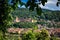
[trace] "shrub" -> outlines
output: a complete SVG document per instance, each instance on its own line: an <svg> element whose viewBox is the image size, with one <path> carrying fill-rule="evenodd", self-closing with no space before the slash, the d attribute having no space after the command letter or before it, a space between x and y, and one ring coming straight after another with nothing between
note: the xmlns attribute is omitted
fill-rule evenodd
<svg viewBox="0 0 60 40"><path fill-rule="evenodd" d="M22 40L36 40L35 35L31 30L30 32L24 33L22 36Z"/></svg>
<svg viewBox="0 0 60 40"><path fill-rule="evenodd" d="M50 38L47 30L43 29L43 30L40 31L42 32L33 32L31 31L23 34L22 36L22 40L50 40Z"/></svg>
<svg viewBox="0 0 60 40"><path fill-rule="evenodd" d="M50 40L60 40L59 38L53 36L53 37L50 38Z"/></svg>
<svg viewBox="0 0 60 40"><path fill-rule="evenodd" d="M49 34L47 30L44 29L43 28L37 37L37 40L50 40Z"/></svg>

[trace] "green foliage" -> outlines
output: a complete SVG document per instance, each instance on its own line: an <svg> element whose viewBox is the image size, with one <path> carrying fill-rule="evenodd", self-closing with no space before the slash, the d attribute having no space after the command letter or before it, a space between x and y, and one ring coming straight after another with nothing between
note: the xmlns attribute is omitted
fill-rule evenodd
<svg viewBox="0 0 60 40"><path fill-rule="evenodd" d="M29 12L28 8L19 8L21 9L17 9L12 13L11 13L15 21L16 15L18 18L22 18L26 19L30 18L34 20L38 20L37 23L37 24L41 24L42 25L46 24L47 27L54 27L59 28L60 26L60 25L56 23L56 25L52 23L52 19L54 22L59 22L60 20L60 11L53 11L45 9L42 9L43 13L42 12L41 16L38 16L36 12L37 11ZM42 19L42 21L39 20ZM50 22L48 22L49 19ZM54 15L54 16L53 17L53 15Z"/></svg>
<svg viewBox="0 0 60 40"><path fill-rule="evenodd" d="M11 21L10 20L12 18L11 16L10 13L12 11L13 8L15 10L18 6L19 2L22 6L23 4L25 5L23 2L21 2L21 0L12 0L12 5L11 4L9 4L8 0L0 0L0 30L2 30L3 33L5 33L6 28L9 26L11 23L10 23ZM27 4L29 4L28 7L30 6L30 8L29 9L33 11L35 7L36 9L37 5L38 5L38 3L36 4L36 0L29 0L29 2ZM46 1L47 2L47 0L39 0L37 2L41 1L41 2L44 7ZM41 10L36 12L39 14L39 13L42 13L40 12ZM30 4L29 3L30 3Z"/></svg>
<svg viewBox="0 0 60 40"><path fill-rule="evenodd" d="M0 5L1 3L0 8L0 30L4 32L5 32L7 27L11 24L12 20L11 21L12 18L11 13L10 15L11 9L11 8L8 4L8 0L3 0L5 1L1 0L0 1Z"/></svg>
<svg viewBox="0 0 60 40"><path fill-rule="evenodd" d="M38 21L37 24L41 24L42 25L47 24L47 22L42 21Z"/></svg>
<svg viewBox="0 0 60 40"><path fill-rule="evenodd" d="M1 31L0 32L0 40L60 40L60 38L56 37L52 36L54 37L49 37L48 31L44 29L40 30L40 32L36 32L38 31L34 32L34 29L33 31L31 30L28 31L19 35L21 35L21 37L19 36L15 36L17 35L19 34L10 34L5 36L6 39L3 39L2 35L3 35Z"/></svg>
<svg viewBox="0 0 60 40"><path fill-rule="evenodd" d="M51 20L57 21L56 22L60 20L60 12L58 11L53 11L49 12L49 11L43 14L44 15L46 19ZM51 13L52 13L52 14L51 15ZM54 15L54 16L53 17L53 15Z"/></svg>
<svg viewBox="0 0 60 40"><path fill-rule="evenodd" d="M9 24L10 24L11 15L10 14L11 10L14 9L15 10L18 6L19 2L22 6L23 2L22 4L21 0L12 0L11 3L14 3L12 5L8 3L8 0L3 0L5 1L1 0L0 3L1 4L0 7L0 14L1 12L0 17L1 21L0 22L1 26L0 24L1 28L0 29L3 30L5 30L8 25ZM31 4L29 5L32 6L34 7L33 8L35 7L33 6L34 4L35 3L35 0L33 1L34 0L30 0L30 2L33 3L33 5ZM27 4L28 4L28 3L27 2ZM31 8L30 7L30 9L31 9ZM3 27L4 27L4 28L3 29ZM32 2L31 2L31 1L32 1Z"/></svg>
<svg viewBox="0 0 60 40"><path fill-rule="evenodd" d="M60 40L59 38L55 37L51 37L50 40Z"/></svg>
<svg viewBox="0 0 60 40"><path fill-rule="evenodd" d="M40 15L41 15L42 11L42 9L37 7L36 10L37 10L37 14Z"/></svg>
<svg viewBox="0 0 60 40"><path fill-rule="evenodd" d="M11 13L14 18L17 16L19 17L17 18L30 18L38 20L39 19L49 20L53 20L57 22L60 21L60 11L53 11L45 9L40 10L43 12L40 17L38 16L36 12L38 10L31 12L29 12L28 8L19 8L21 9L17 9L12 13ZM41 14L39 13L38 13L39 15ZM40 11L39 10L39 12L40 12ZM53 15L54 15L54 16L53 17Z"/></svg>
<svg viewBox="0 0 60 40"><path fill-rule="evenodd" d="M28 0L27 4L26 2L26 7L29 7L29 11L30 10L34 11L36 9L38 11L36 11L38 15L41 15L42 11L40 7L38 5L42 3L43 7L47 1L47 0ZM41 1L41 3L36 3L39 2L40 2Z"/></svg>
<svg viewBox="0 0 60 40"><path fill-rule="evenodd" d="M21 5L24 4L25 5L23 2L21 2L21 0L12 0L11 3L14 3L12 5L8 3L8 0L4 0L4 1L2 0L0 2L1 5L0 5L0 19L2 20L0 21L1 27L6 26L7 24L10 23L10 22L9 23L7 19L10 19L10 16L9 15L10 15L10 13L12 9L16 9L18 6L19 2ZM41 1L41 3L42 3L43 7L47 1L47 0L39 0L37 1L37 0L28 0L27 4L26 3L27 7L31 7L29 9L33 11L34 10L34 8L37 8L36 10L38 9L37 13L38 13L39 16L41 12L41 8L40 9L38 9L39 7L38 6L39 3L35 3ZM8 22L8 23L5 22ZM39 10L40 10L40 11ZM8 16L9 16L9 17ZM7 20L7 21L6 20ZM9 20L10 21L10 20Z"/></svg>
<svg viewBox="0 0 60 40"><path fill-rule="evenodd" d="M3 35L1 31L0 32L0 40L3 40L2 34Z"/></svg>
<svg viewBox="0 0 60 40"><path fill-rule="evenodd" d="M37 40L50 40L49 34L47 30L43 29L42 28L41 32L37 38Z"/></svg>
<svg viewBox="0 0 60 40"><path fill-rule="evenodd" d="M38 18L34 16L37 16L37 13L34 11L30 12L28 8L19 8L21 9L16 9L15 11L11 13L14 19L15 19L17 15L18 18L22 18L26 19L27 18L36 19Z"/></svg>
<svg viewBox="0 0 60 40"><path fill-rule="evenodd" d="M50 38L47 30L43 29L42 28L41 32L32 32L32 31L24 33L22 36L22 40L50 40Z"/></svg>
<svg viewBox="0 0 60 40"><path fill-rule="evenodd" d="M22 40L36 40L35 35L35 33L34 35L32 31L25 33L22 35Z"/></svg>
<svg viewBox="0 0 60 40"><path fill-rule="evenodd" d="M14 22L13 27L25 28L33 28L37 29L37 24L36 23L26 22L18 22L20 23L15 23Z"/></svg>

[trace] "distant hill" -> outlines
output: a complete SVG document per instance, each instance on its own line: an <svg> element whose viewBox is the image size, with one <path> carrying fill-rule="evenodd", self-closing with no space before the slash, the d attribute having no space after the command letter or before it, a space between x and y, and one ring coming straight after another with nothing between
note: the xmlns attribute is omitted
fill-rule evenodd
<svg viewBox="0 0 60 40"><path fill-rule="evenodd" d="M60 12L60 10L54 10L46 9L42 8L42 10L47 11L58 12Z"/></svg>
<svg viewBox="0 0 60 40"><path fill-rule="evenodd" d="M35 11L29 11L29 9L25 8L22 8L18 9L20 8L17 9L13 12L11 13L15 21L16 17L21 18L27 19L30 18L38 21L35 23L40 24L44 26L45 26L45 23L47 27L60 27L60 11L57 10L57 11L50 10L46 9L42 9L42 13L39 17L37 14L35 9ZM41 19L42 19L42 20L41 21ZM25 24L26 26L26 23Z"/></svg>
<svg viewBox="0 0 60 40"><path fill-rule="evenodd" d="M42 13L40 17L37 15L36 10L34 11L29 11L29 9L27 8L19 8L15 10L12 14L14 18L17 16L20 18L22 17L25 18L30 18L35 19L39 18L42 19L53 20L53 19L59 21L60 19L60 11L56 10L56 11L46 9L42 9Z"/></svg>

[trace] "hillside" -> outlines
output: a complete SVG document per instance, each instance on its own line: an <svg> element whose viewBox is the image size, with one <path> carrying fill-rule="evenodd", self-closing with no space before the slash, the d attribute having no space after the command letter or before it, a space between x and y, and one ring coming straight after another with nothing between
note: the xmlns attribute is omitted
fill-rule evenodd
<svg viewBox="0 0 60 40"><path fill-rule="evenodd" d="M40 19L53 20L51 19L58 21L60 20L60 11L55 11L44 9L42 9L42 13L41 16L38 16L36 12L37 11L29 11L29 9L25 8L20 8L22 9L17 9L11 14L15 16L12 17L16 18L17 15L20 19L21 17L25 18L29 18L36 19L40 17Z"/></svg>
<svg viewBox="0 0 60 40"><path fill-rule="evenodd" d="M36 12L37 11L28 11L30 10L26 8L22 8L20 9L16 9L12 14L13 17L15 21L17 16L19 19L19 21L22 17L25 21L27 19L28 20L30 18L34 20L38 20L37 21L36 23L42 25L40 26L52 27L58 27L56 28L60 27L60 11L55 11L44 9L42 9L42 13L39 17Z"/></svg>

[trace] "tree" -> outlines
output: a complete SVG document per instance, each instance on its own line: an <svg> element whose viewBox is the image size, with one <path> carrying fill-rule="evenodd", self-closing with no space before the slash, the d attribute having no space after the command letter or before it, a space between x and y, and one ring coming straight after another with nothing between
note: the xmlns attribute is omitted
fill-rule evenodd
<svg viewBox="0 0 60 40"><path fill-rule="evenodd" d="M60 0L58 0L58 2L56 4L58 7L60 3Z"/></svg>
<svg viewBox="0 0 60 40"><path fill-rule="evenodd" d="M37 32L33 32L34 30L33 31L31 30L27 31L29 32L23 33L21 38L23 39L21 40L50 40L49 34L47 30L43 29L39 31L42 31L40 32L35 31Z"/></svg>
<svg viewBox="0 0 60 40"><path fill-rule="evenodd" d="M3 35L4 38L7 26L9 26L11 19L12 18L10 14L11 10L11 8L8 4L8 0L0 0L0 31L2 31Z"/></svg>
<svg viewBox="0 0 60 40"><path fill-rule="evenodd" d="M22 40L36 40L35 35L30 29L29 31L23 34L22 36Z"/></svg>
<svg viewBox="0 0 60 40"><path fill-rule="evenodd" d="M21 0L11 0L11 2L10 4L9 2L10 0L0 0L0 29L3 33L3 35L5 35L6 29L9 25L11 21L11 17L12 18L10 14L12 11L13 10L15 10L18 6L19 3L21 6L24 5L27 7L28 7L30 8L28 9L33 11L35 8L37 10L37 14L40 15L42 11L40 7L37 5L41 4L42 3L43 7L47 1L48 0L28 0L28 2L26 3L21 2ZM40 3L40 2L41 2L41 3Z"/></svg>
<svg viewBox="0 0 60 40"><path fill-rule="evenodd" d="M48 36L50 36L47 30L43 29L42 29L39 35L38 37L37 35L37 40L50 40L50 37Z"/></svg>

